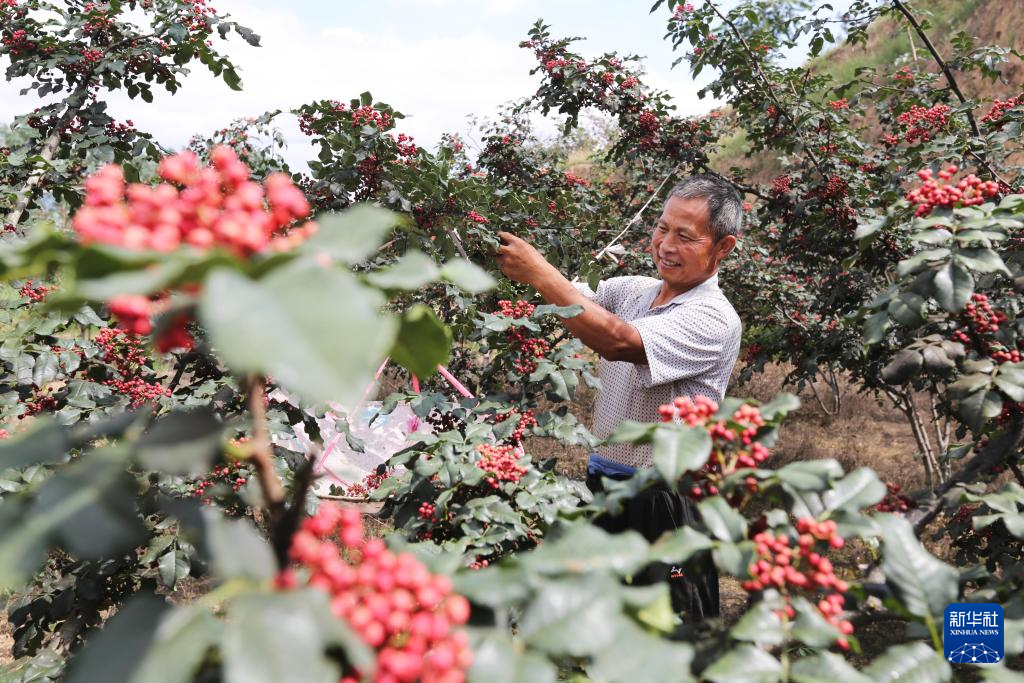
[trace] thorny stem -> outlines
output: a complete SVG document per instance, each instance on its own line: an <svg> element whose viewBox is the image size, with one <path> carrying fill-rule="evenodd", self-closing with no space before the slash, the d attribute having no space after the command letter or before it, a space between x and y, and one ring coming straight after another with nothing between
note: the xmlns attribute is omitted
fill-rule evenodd
<svg viewBox="0 0 1024 683"><path fill-rule="evenodd" d="M781 114L790 120L795 132L798 128L796 122L775 94L775 85L762 69L756 56L734 22L727 18L712 1L707 0L707 4L713 9L716 14L729 28L741 44L755 70L764 84L766 93L771 100L776 104ZM804 151L814 166L820 170L820 164L808 145L804 145Z"/></svg>
<svg viewBox="0 0 1024 683"><path fill-rule="evenodd" d="M273 465L272 449L266 419L265 394L265 382L263 376L253 375L249 378L248 400L252 423L252 457L263 495L270 512L271 522L277 522L284 511L285 494L281 481L276 472Z"/></svg>

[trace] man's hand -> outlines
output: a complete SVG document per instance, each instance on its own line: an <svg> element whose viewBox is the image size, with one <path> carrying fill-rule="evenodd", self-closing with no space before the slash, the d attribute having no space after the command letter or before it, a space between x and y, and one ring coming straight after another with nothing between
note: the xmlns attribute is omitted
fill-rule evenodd
<svg viewBox="0 0 1024 683"><path fill-rule="evenodd" d="M515 281L537 287L545 276L550 275L553 268L538 250L525 241L508 232L502 232L497 233L503 244L498 248L496 258L504 275Z"/></svg>

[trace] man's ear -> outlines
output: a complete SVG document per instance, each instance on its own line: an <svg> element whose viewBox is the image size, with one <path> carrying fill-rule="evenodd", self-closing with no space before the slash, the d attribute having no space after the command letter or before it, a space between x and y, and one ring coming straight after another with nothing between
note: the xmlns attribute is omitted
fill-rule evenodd
<svg viewBox="0 0 1024 683"><path fill-rule="evenodd" d="M719 240L715 247L716 253L716 257L719 262L725 258L735 247L737 243L737 238L732 235L727 235Z"/></svg>

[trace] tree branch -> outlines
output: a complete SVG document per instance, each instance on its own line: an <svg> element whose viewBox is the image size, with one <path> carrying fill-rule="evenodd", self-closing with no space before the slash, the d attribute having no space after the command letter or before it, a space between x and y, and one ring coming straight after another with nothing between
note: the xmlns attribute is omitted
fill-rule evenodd
<svg viewBox="0 0 1024 683"><path fill-rule="evenodd" d="M936 63L943 72L950 87L959 100L964 105L967 101L956 80L950 68L942 58L916 18L901 0L893 0L893 4L896 8L907 20L913 27L919 37L928 49ZM974 137L980 137L981 133L972 113L970 110L965 110L965 114L969 122Z"/></svg>
<svg viewBox="0 0 1024 683"><path fill-rule="evenodd" d="M915 534L919 536L931 521L935 519L944 507L943 495L958 484L973 480L981 473L987 471L1017 453L1024 441L1024 417L1018 416L1009 426L1005 434L1000 438L993 440L952 477L936 489L938 500L914 524Z"/></svg>
<svg viewBox="0 0 1024 683"><path fill-rule="evenodd" d="M252 422L252 457L260 484L262 493L270 513L273 528L281 519L284 512L285 493L281 482L274 468L272 449L266 422L265 391L264 379L256 374L249 378L248 401Z"/></svg>
<svg viewBox="0 0 1024 683"><path fill-rule="evenodd" d="M762 69L755 54L734 23L725 16L713 2L707 0L707 4L713 9L716 14L729 28L741 44L755 70L764 84L767 95L777 106L780 113L788 119L793 127L794 135L799 129L796 122L778 98L775 92L775 85ZM805 144L804 151L815 167L820 170L820 165L809 146Z"/></svg>

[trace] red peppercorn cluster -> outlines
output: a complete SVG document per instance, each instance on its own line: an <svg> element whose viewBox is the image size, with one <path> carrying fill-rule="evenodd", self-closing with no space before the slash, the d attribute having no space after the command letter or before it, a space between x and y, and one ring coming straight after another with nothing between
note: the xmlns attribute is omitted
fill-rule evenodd
<svg viewBox="0 0 1024 683"><path fill-rule="evenodd" d="M517 372L527 375L535 371L537 366L535 359L544 357L550 347L547 340L531 336L525 329L518 327L510 327L506 332L507 339L516 346L516 353L513 364ZM493 313L496 315L502 315L515 319L531 317L535 310L535 306L523 300L513 302L509 300L499 300L499 309Z"/></svg>
<svg viewBox="0 0 1024 683"><path fill-rule="evenodd" d="M783 194L790 191L791 187L791 177L786 175L776 177L773 181L773 191L777 194Z"/></svg>
<svg viewBox="0 0 1024 683"><path fill-rule="evenodd" d="M400 132L396 140L393 135L392 138L395 142L398 155L402 157L415 157L419 149L414 142L412 137Z"/></svg>
<svg viewBox="0 0 1024 683"><path fill-rule="evenodd" d="M365 105L352 110L351 114L352 122L358 126L370 125L382 130L386 130L391 128L394 120L390 114L375 109L369 105Z"/></svg>
<svg viewBox="0 0 1024 683"><path fill-rule="evenodd" d="M30 303L38 303L44 301L47 295L57 287L40 284L35 286L32 279L28 279L19 290L20 296L28 299Z"/></svg>
<svg viewBox="0 0 1024 683"><path fill-rule="evenodd" d="M803 518L797 521L796 528L799 535L795 548L791 546L789 537L764 531L754 535L758 560L747 567L752 578L743 582L742 587L749 592L756 592L770 588L778 589L787 603L783 613L790 618L796 615L789 602L792 595L802 593L820 595L822 591L834 591L817 600L817 607L825 619L842 633L835 644L842 649L848 649L849 644L845 636L853 633L852 623L841 618L845 600L841 594L849 588L846 582L837 578L830 560L822 554L833 548L842 548L846 541L837 533L835 521L818 522L812 518Z"/></svg>
<svg viewBox="0 0 1024 683"><path fill-rule="evenodd" d="M34 52L38 46L35 42L28 40L28 34L24 29L19 29L12 32L10 36L3 37L0 42L7 47L12 57L16 57L25 54Z"/></svg>
<svg viewBox="0 0 1024 683"><path fill-rule="evenodd" d="M980 353L989 356L995 363L1020 362L1023 354L1017 349L1008 349L993 337L1000 331L1000 324L1008 320L1004 311L993 308L986 294L973 293L961 317L962 329L954 331L951 338L969 348L974 348Z"/></svg>
<svg viewBox="0 0 1024 683"><path fill-rule="evenodd" d="M423 502L418 509L418 515L422 520L433 521L436 519L436 509L435 505L429 502Z"/></svg>
<svg viewBox="0 0 1024 683"><path fill-rule="evenodd" d="M387 470L382 473L372 472L366 475L362 482L351 484L345 487L345 495L349 497L367 497L373 491L379 488L386 479L393 474L394 470Z"/></svg>
<svg viewBox="0 0 1024 683"><path fill-rule="evenodd" d="M745 404L739 407L728 421L712 420L718 409L716 401L700 395L694 399L684 396L675 398L673 403L660 406L659 413L663 422L679 422L692 427L701 426L707 430L712 439L712 449L707 462L700 471L690 472L692 487L685 493L690 497L698 500L710 495L718 495L722 480L740 468L756 468L771 455L766 447L753 440L759 429L766 424L757 407Z"/></svg>
<svg viewBox="0 0 1024 683"><path fill-rule="evenodd" d="M590 187L590 181L580 177L570 172L565 172L564 177L566 184L571 187L573 186Z"/></svg>
<svg viewBox="0 0 1024 683"><path fill-rule="evenodd" d="M375 683L463 683L472 658L467 636L459 627L468 621L471 606L464 597L453 593L450 579L441 575L433 575L412 553L392 553L380 538L365 538L360 513L323 503L315 516L304 521L292 541L289 557L302 568L306 583L329 594L333 613L348 624L376 653L376 669L372 672L349 670L343 671L340 683L360 683L368 673ZM289 567L277 577L276 584L280 590L292 588L300 583L300 572ZM340 544L330 538L336 534Z"/></svg>
<svg viewBox="0 0 1024 683"><path fill-rule="evenodd" d="M901 114L897 118L897 122L908 129L904 135L904 139L907 143L926 142L930 140L934 132L943 128L947 125L951 108L943 104L938 104L929 108L913 105L910 110Z"/></svg>
<svg viewBox="0 0 1024 683"><path fill-rule="evenodd" d="M103 380L103 384L109 386L117 392L129 397L132 407L137 407L147 401L170 395L170 390L156 383L147 382L141 375L142 368L146 366L148 359L138 338L118 328L105 328L97 335L95 342L100 348L100 356L103 361L114 368L119 376Z"/></svg>
<svg viewBox="0 0 1024 683"><path fill-rule="evenodd" d="M74 215L73 226L84 242L97 242L125 247L170 252L185 244L200 249L223 247L241 257L268 250L279 251L290 249L316 231L316 223L309 222L282 234L292 223L309 215L309 205L303 194L283 172L269 175L263 186L251 180L249 170L229 146L217 146L211 153L212 167L201 167L198 156L189 151L163 158L157 170L166 182L154 187L138 183L126 185L121 167L109 164L85 181L85 205Z"/></svg>
<svg viewBox="0 0 1024 683"><path fill-rule="evenodd" d="M0 440L6 439L10 437L10 433L5 429L0 429Z"/></svg>
<svg viewBox="0 0 1024 683"><path fill-rule="evenodd" d="M955 184L946 184L942 182L951 179L959 170L957 166L951 165L938 173L938 179L934 179L931 169L925 168L918 171L917 175L923 181L922 185L909 191L904 197L916 206L915 215L921 217L929 215L937 207L947 208L980 205L987 199L997 195L999 191L999 184L993 181L983 181L974 174L969 174Z"/></svg>
<svg viewBox="0 0 1024 683"><path fill-rule="evenodd" d="M527 429L538 425L534 412L531 408L521 412L517 409L513 409L507 412L496 414L495 421L499 423L503 422L508 419L519 415L519 421L516 427L507 441L513 445L520 445Z"/></svg>
<svg viewBox="0 0 1024 683"><path fill-rule="evenodd" d="M901 486L890 482L886 482L886 486L887 492L884 498L874 506L877 511L884 512L904 512L911 508L916 507L916 502L911 498L901 493Z"/></svg>
<svg viewBox="0 0 1024 683"><path fill-rule="evenodd" d="M843 110L849 108L848 98L844 98L834 101L829 101L828 103L831 109L835 111Z"/></svg>
<svg viewBox="0 0 1024 683"><path fill-rule="evenodd" d="M908 85L912 85L915 81L915 77L909 66L904 66L899 69L892 75L892 79L898 83L902 83Z"/></svg>
<svg viewBox="0 0 1024 683"><path fill-rule="evenodd" d="M466 215L468 219L474 222L482 224L489 224L490 222L488 219L477 212L471 209Z"/></svg>
<svg viewBox="0 0 1024 683"><path fill-rule="evenodd" d="M514 447L509 445L501 446L494 446L487 444L480 444L476 449L481 458L476 462L476 466L487 473L485 480L492 488L496 489L500 487L501 482L516 482L528 472L528 468L519 464L519 458Z"/></svg>
<svg viewBox="0 0 1024 683"><path fill-rule="evenodd" d="M242 475L246 473L241 470L238 461L229 465L215 466L208 476L197 480L193 485L192 497L201 498L205 504L212 505L214 500L210 497L211 490L219 485L230 486L232 491L236 492L247 483L247 478Z"/></svg>
<svg viewBox="0 0 1024 683"><path fill-rule="evenodd" d="M991 109L979 120L983 123L990 123L995 130L1001 130L1004 124L1003 118L1006 112L1011 109L1018 106L1024 105L1024 96L1012 97L1007 100L994 99Z"/></svg>

